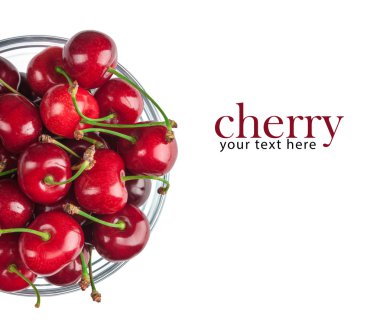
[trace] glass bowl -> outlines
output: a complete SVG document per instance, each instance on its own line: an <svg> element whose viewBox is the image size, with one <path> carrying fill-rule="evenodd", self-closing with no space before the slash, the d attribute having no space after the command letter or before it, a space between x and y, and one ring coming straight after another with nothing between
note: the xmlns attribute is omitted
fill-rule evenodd
<svg viewBox="0 0 380 335"><path fill-rule="evenodd" d="M0 40L0 55L13 63L20 72L26 72L27 66L32 57L45 48L51 46L63 46L67 40L66 38L40 35L29 35ZM158 219L164 204L165 198L157 193L158 188L162 186L162 182L152 181L152 190L149 199L141 208L149 220L151 231ZM111 275L123 267L128 262L121 262L115 263L109 262L100 257L94 250L93 257L93 267L94 281L99 282ZM47 282L42 278L37 278L36 285L41 295L46 296L57 295L76 291L80 289L78 284L62 287L55 286ZM150 102L144 96L144 109L141 117L141 121L151 120L162 121L162 116ZM116 69L121 73L142 87L132 75L122 65L118 64ZM28 296L36 294L31 288L12 294ZM163 177L169 181L169 173Z"/></svg>

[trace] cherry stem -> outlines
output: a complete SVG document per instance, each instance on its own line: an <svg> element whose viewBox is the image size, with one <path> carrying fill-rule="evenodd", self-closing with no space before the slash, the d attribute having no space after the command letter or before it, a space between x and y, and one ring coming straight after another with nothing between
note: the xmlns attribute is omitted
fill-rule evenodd
<svg viewBox="0 0 380 335"><path fill-rule="evenodd" d="M58 66L54 68L56 72L64 76L68 82L69 86L70 86L69 91L70 94L75 108L77 112L80 116L83 119L87 121L105 121L113 118L117 115L113 114L110 114L104 117L95 119L89 118L84 115L80 109L77 103L76 96L76 94L78 90L78 84L75 80L74 83L72 80L65 70L64 70L60 67Z"/></svg>
<svg viewBox="0 0 380 335"><path fill-rule="evenodd" d="M79 159L81 158L80 156L71 149L50 136L45 134L44 134L40 136L39 141L42 143L50 143L55 145L61 148L70 154Z"/></svg>
<svg viewBox="0 0 380 335"><path fill-rule="evenodd" d="M172 128L171 123L169 119L163 110L153 98L144 90L128 78L120 73L116 70L110 67L109 66L108 71L109 72L113 74L127 82L136 89L142 94L147 97L160 112L163 117L164 118L167 129L170 132L172 132Z"/></svg>
<svg viewBox="0 0 380 335"><path fill-rule="evenodd" d="M17 168L13 168L15 169L11 169L6 171L0 172L0 177L1 177L5 176L10 175L17 172Z"/></svg>
<svg viewBox="0 0 380 335"><path fill-rule="evenodd" d="M28 100L24 95L19 92L0 78L0 85L4 86L6 88L11 92L13 93L21 96Z"/></svg>
<svg viewBox="0 0 380 335"><path fill-rule="evenodd" d="M78 178L83 172L84 171L89 167L90 163L89 161L84 161L81 165L78 171L70 178L66 180L61 182L57 182L55 181L53 176L51 175L47 175L44 179L44 183L50 185L64 185L72 182Z"/></svg>
<svg viewBox="0 0 380 335"><path fill-rule="evenodd" d="M68 213L70 215L79 215L92 221L112 228L116 228L121 230L125 230L126 226L125 222L119 220L117 223L113 223L102 220L91 215L83 211L78 207L72 204L68 203L66 203L63 207L64 212Z"/></svg>
<svg viewBox="0 0 380 335"><path fill-rule="evenodd" d="M30 285L36 293L37 301L35 305L36 308L39 308L41 300L39 292L36 286L27 278L20 272L15 264L11 264L8 268L8 271L17 275Z"/></svg>
<svg viewBox="0 0 380 335"><path fill-rule="evenodd" d="M95 145L96 149L105 148L105 145L101 142L92 138L85 136L83 136L83 140L88 142L94 145Z"/></svg>
<svg viewBox="0 0 380 335"><path fill-rule="evenodd" d="M29 228L11 228L7 229L0 229L0 237L2 234L13 233L29 233L34 234L40 237L44 241L49 241L51 237L50 233L31 229Z"/></svg>
<svg viewBox="0 0 380 335"><path fill-rule="evenodd" d="M154 176L136 175L134 176L126 176L122 177L122 180L125 182L131 180L145 179L156 180L160 181L166 185L166 187L160 187L157 191L158 193L162 195L166 194L169 189L170 185L169 181L163 178Z"/></svg>
<svg viewBox="0 0 380 335"><path fill-rule="evenodd" d="M101 303L101 294L97 291L94 280L93 276L92 263L92 255L93 247L90 247L89 252L89 262L88 266L89 272L90 281L92 290L91 294L92 300L99 303L100 301Z"/></svg>
<svg viewBox="0 0 380 335"><path fill-rule="evenodd" d="M136 140L134 137L117 132L108 129L98 128L86 128L88 129L78 130L75 133L75 137L78 141L79 140L83 138L83 134L93 132L101 132L116 136L129 141L133 144L137 143L136 142Z"/></svg>
<svg viewBox="0 0 380 335"><path fill-rule="evenodd" d="M127 129L142 128L146 127L159 126L165 126L165 122L151 122L147 123L131 124L107 124L98 122L90 121L86 121L86 120L81 123L84 123L89 124L100 127Z"/></svg>
<svg viewBox="0 0 380 335"><path fill-rule="evenodd" d="M82 267L82 277L79 285L82 290L83 291L87 289L90 283L90 279L86 262L83 251L80 254L81 263Z"/></svg>

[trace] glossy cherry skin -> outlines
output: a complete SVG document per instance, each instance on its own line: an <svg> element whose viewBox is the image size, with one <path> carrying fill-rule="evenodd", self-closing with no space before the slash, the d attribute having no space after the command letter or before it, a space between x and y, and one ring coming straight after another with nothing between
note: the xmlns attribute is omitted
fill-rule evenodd
<svg viewBox="0 0 380 335"><path fill-rule="evenodd" d="M0 144L0 163L5 163L3 167L2 171L7 171L12 169L17 168L17 157L14 155L6 151L3 147L1 143ZM3 176L5 177L0 177L0 180L5 178L9 178L9 176Z"/></svg>
<svg viewBox="0 0 380 335"><path fill-rule="evenodd" d="M96 91L94 96L98 102L101 117L114 113L117 117L106 121L107 123L118 124L128 124L135 123L139 118L143 110L144 103L140 93L133 86L121 79L117 78L108 81Z"/></svg>
<svg viewBox="0 0 380 335"><path fill-rule="evenodd" d="M19 73L14 65L10 62L4 58L0 56L0 78L9 85L16 90L17 90L20 82L20 77ZM9 92L9 90L0 84L0 95Z"/></svg>
<svg viewBox="0 0 380 335"><path fill-rule="evenodd" d="M36 143L32 145L21 154L18 164L18 182L22 191L32 200L36 203L43 204L54 204L65 196L68 192L70 187L70 183L62 185L49 185L44 182L44 178L50 174L56 182L62 182L72 177L70 160L65 151L53 144L45 143Z"/></svg>
<svg viewBox="0 0 380 335"><path fill-rule="evenodd" d="M124 165L122 160L116 152L106 149L101 149L96 151L94 158L96 163L91 170L84 171L80 177L74 183L75 195L80 206L89 211L98 214L111 214L116 212L123 208L127 201L128 195L125 185L121 178L124 176Z"/></svg>
<svg viewBox="0 0 380 335"><path fill-rule="evenodd" d="M47 129L54 134L68 138L74 138L74 131L92 127L88 125L80 123L81 119L74 107L71 97L68 91L70 86L61 84L55 86L48 90L41 101L40 108L41 117L44 124ZM84 115L90 118L99 118L99 107L94 97L87 91L79 87L76 96L77 103L79 108Z"/></svg>
<svg viewBox="0 0 380 335"><path fill-rule="evenodd" d="M139 179L137 180L130 180L125 182L126 187L128 192L128 204L130 204L138 207L141 206L146 202L149 197L151 190L152 185L151 180L147 179Z"/></svg>
<svg viewBox="0 0 380 335"><path fill-rule="evenodd" d="M126 132L137 139L135 144L121 138L118 142L118 152L123 159L127 170L136 175L142 174L147 175L161 176L169 172L173 166L176 160L178 152L177 143L175 139L170 142L166 142L166 127L162 126L155 126L149 127L131 129Z"/></svg>
<svg viewBox="0 0 380 335"><path fill-rule="evenodd" d="M38 112L34 105L25 98L16 94L10 93L8 94L0 95L0 140L6 150L12 153L20 153L24 150L31 144L37 141L42 131L42 123Z"/></svg>
<svg viewBox="0 0 380 335"><path fill-rule="evenodd" d="M28 283L16 274L8 271L9 266L13 264L17 267L18 271L22 274L32 282L36 280L37 276L29 269L26 266L22 260L19 253L19 234L7 234L0 237L0 290L8 292L14 292L26 289L29 285Z"/></svg>
<svg viewBox="0 0 380 335"><path fill-rule="evenodd" d="M147 243L150 235L150 228L148 220L142 211L132 205L127 204L124 208L115 214L102 216L100 218L105 221L115 223L118 221L122 221L126 223L126 227L123 231L117 228L108 227L100 224L94 224L93 233L94 245L99 254L107 260L115 262L128 260L140 253Z"/></svg>
<svg viewBox="0 0 380 335"><path fill-rule="evenodd" d="M82 274L82 265L80 255L75 260L70 263L60 271L53 275L45 278L45 280L54 285L61 286L67 286L72 285L77 283L81 280ZM87 264L89 261L89 252L86 246L83 249L83 254Z"/></svg>
<svg viewBox="0 0 380 335"><path fill-rule="evenodd" d="M58 201L52 204L42 205L44 204L35 204L35 206L34 213L35 217L43 213L51 212L56 211L64 212L63 207L65 204L70 203L76 206L79 206L75 197L72 191L70 190L68 194L65 197ZM79 215L72 215L72 216L79 224L83 224L86 220L86 219Z"/></svg>
<svg viewBox="0 0 380 335"><path fill-rule="evenodd" d="M16 228L25 227L28 222L32 217L34 205L23 193L20 189L16 181L9 179L0 180L0 229Z"/></svg>
<svg viewBox="0 0 380 335"><path fill-rule="evenodd" d="M22 233L19 242L19 250L22 260L30 270L39 275L44 276L50 276L58 272L78 257L84 245L84 237L83 232L80 226L70 215L60 212L51 212L40 214L27 228L50 233L50 240L44 241L41 237L31 233Z"/></svg>
<svg viewBox="0 0 380 335"><path fill-rule="evenodd" d="M30 86L33 91L40 97L41 97L52 87L58 84L62 84L66 83L65 77L55 71L55 66L63 67L63 61L62 56L63 48L57 46L53 46L45 49L40 52L32 58L28 65L27 72L27 79Z"/></svg>
<svg viewBox="0 0 380 335"><path fill-rule="evenodd" d="M32 90L27 80L26 75L24 72L20 72L20 84L18 90L18 91L32 102L34 103L39 100L39 98Z"/></svg>
<svg viewBox="0 0 380 335"><path fill-rule="evenodd" d="M79 85L80 86L86 89L90 89L100 87L113 75L107 71L109 67L115 68L117 64L117 49L115 44L111 37L101 32L88 30L89 31L83 31L78 33L68 40L63 49L63 58L65 70L68 72L72 79L78 81Z"/></svg>

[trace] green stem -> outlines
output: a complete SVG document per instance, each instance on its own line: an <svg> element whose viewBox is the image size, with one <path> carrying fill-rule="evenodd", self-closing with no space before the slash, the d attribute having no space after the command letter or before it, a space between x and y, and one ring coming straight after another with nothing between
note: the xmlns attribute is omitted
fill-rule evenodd
<svg viewBox="0 0 380 335"><path fill-rule="evenodd" d="M36 308L39 308L41 300L39 292L36 286L27 278L20 272L15 264L11 264L8 268L8 271L17 275L30 285L36 293L37 301L35 305Z"/></svg>
<svg viewBox="0 0 380 335"><path fill-rule="evenodd" d="M146 179L155 180L160 181L166 185L166 187L161 187L158 189L158 193L162 194L166 194L170 186L170 182L165 179L160 177L152 176L140 175L136 175L134 176L126 176L122 177L122 180L126 182L127 181L131 180Z"/></svg>
<svg viewBox="0 0 380 335"><path fill-rule="evenodd" d="M65 77L70 87L69 92L75 108L77 112L81 117L83 119L89 121L93 120L94 121L105 121L113 118L117 115L111 114L101 118L94 119L86 117L79 108L78 103L77 105L76 94L78 89L78 85L77 83L72 81L72 80L65 70L64 71L61 67L57 66L56 68L55 66L55 71Z"/></svg>
<svg viewBox="0 0 380 335"><path fill-rule="evenodd" d="M140 128L156 126L165 126L165 122L151 122L147 123L129 124L108 124L91 121L83 121L82 123L90 124L96 126L100 127L113 128L118 128L129 129Z"/></svg>
<svg viewBox="0 0 380 335"><path fill-rule="evenodd" d="M169 131L172 131L172 127L170 121L167 116L163 110L153 98L144 90L128 78L120 73L116 70L110 67L107 71L126 81L127 82L136 89L142 94L147 97L160 112L162 115L165 121L166 126Z"/></svg>
<svg viewBox="0 0 380 335"><path fill-rule="evenodd" d="M89 262L88 266L89 272L90 282L92 290L91 295L93 301L97 302L101 302L101 294L97 291L94 280L93 276L92 263L92 255L93 247L90 247L89 252Z"/></svg>
<svg viewBox="0 0 380 335"><path fill-rule="evenodd" d="M96 128L88 128L76 132L81 136L78 136L79 139L84 138L80 135L87 133L94 132L101 132L116 136L124 139L129 141L133 144L137 143L136 142L136 140L134 137L119 133L108 129Z"/></svg>
<svg viewBox="0 0 380 335"><path fill-rule="evenodd" d="M90 165L90 161L86 160L81 165L81 166L77 172L70 178L64 181L60 182L58 182L54 181L54 177L51 175L47 175L44 179L44 183L50 185L64 185L72 182L78 178L88 167Z"/></svg>
<svg viewBox="0 0 380 335"><path fill-rule="evenodd" d="M80 254L81 263L82 267L82 277L79 285L83 291L87 289L87 288L90 283L90 279L86 262L83 251Z"/></svg>
<svg viewBox="0 0 380 335"><path fill-rule="evenodd" d="M97 149L104 148L105 148L104 144L101 142L92 138L85 136L83 136L83 140L88 142L94 145Z"/></svg>
<svg viewBox="0 0 380 335"><path fill-rule="evenodd" d="M68 203L67 203L63 206L63 210L67 213L71 215L79 215L92 221L112 228L116 228L121 230L125 230L126 226L125 222L119 220L117 223L113 223L102 220L91 215L83 211L78 207L72 204Z"/></svg>
<svg viewBox="0 0 380 335"><path fill-rule="evenodd" d="M6 171L0 172L0 177L1 177L5 176L10 175L17 172L17 168L13 168L15 169L11 169Z"/></svg>
<svg viewBox="0 0 380 335"><path fill-rule="evenodd" d="M2 234L13 233L31 233L36 235L42 238L43 241L47 241L50 240L51 236L50 233L31 229L27 228L10 228L8 229L0 229L0 237Z"/></svg>
<svg viewBox="0 0 380 335"><path fill-rule="evenodd" d="M8 89L9 91L13 93L21 96L28 100L30 100L26 98L26 97L15 89L3 80L0 77L0 85L1 85Z"/></svg>
<svg viewBox="0 0 380 335"><path fill-rule="evenodd" d="M71 149L57 140L59 138L54 138L49 135L44 134L39 137L39 141L42 143L50 143L55 145L59 147L75 157L79 159L81 159L81 157Z"/></svg>

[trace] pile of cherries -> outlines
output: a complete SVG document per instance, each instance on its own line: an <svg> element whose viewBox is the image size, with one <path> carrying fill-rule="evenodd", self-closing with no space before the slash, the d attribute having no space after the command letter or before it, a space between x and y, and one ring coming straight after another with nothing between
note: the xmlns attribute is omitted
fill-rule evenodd
<svg viewBox="0 0 380 335"><path fill-rule="evenodd" d="M148 241L150 230L149 222L139 207L145 203L151 191L151 179L163 183L158 192L165 195L170 185L163 176L171 170L177 158L177 145L172 128L176 127L176 123L168 118L162 109L146 91L116 70L117 60L117 50L114 41L104 33L93 31L82 31L73 36L63 47L48 47L36 55L29 63L26 74L18 72L14 65L0 55L0 290L8 292L23 290L31 285L37 296L36 308L40 305L40 295L34 283L38 275L54 285L65 286L78 283L83 291L91 285L93 301L100 302L101 296L95 287L92 271L92 249L110 262L126 261L139 254ZM163 116L164 121L138 122L144 107L144 98L151 102Z"/></svg>

